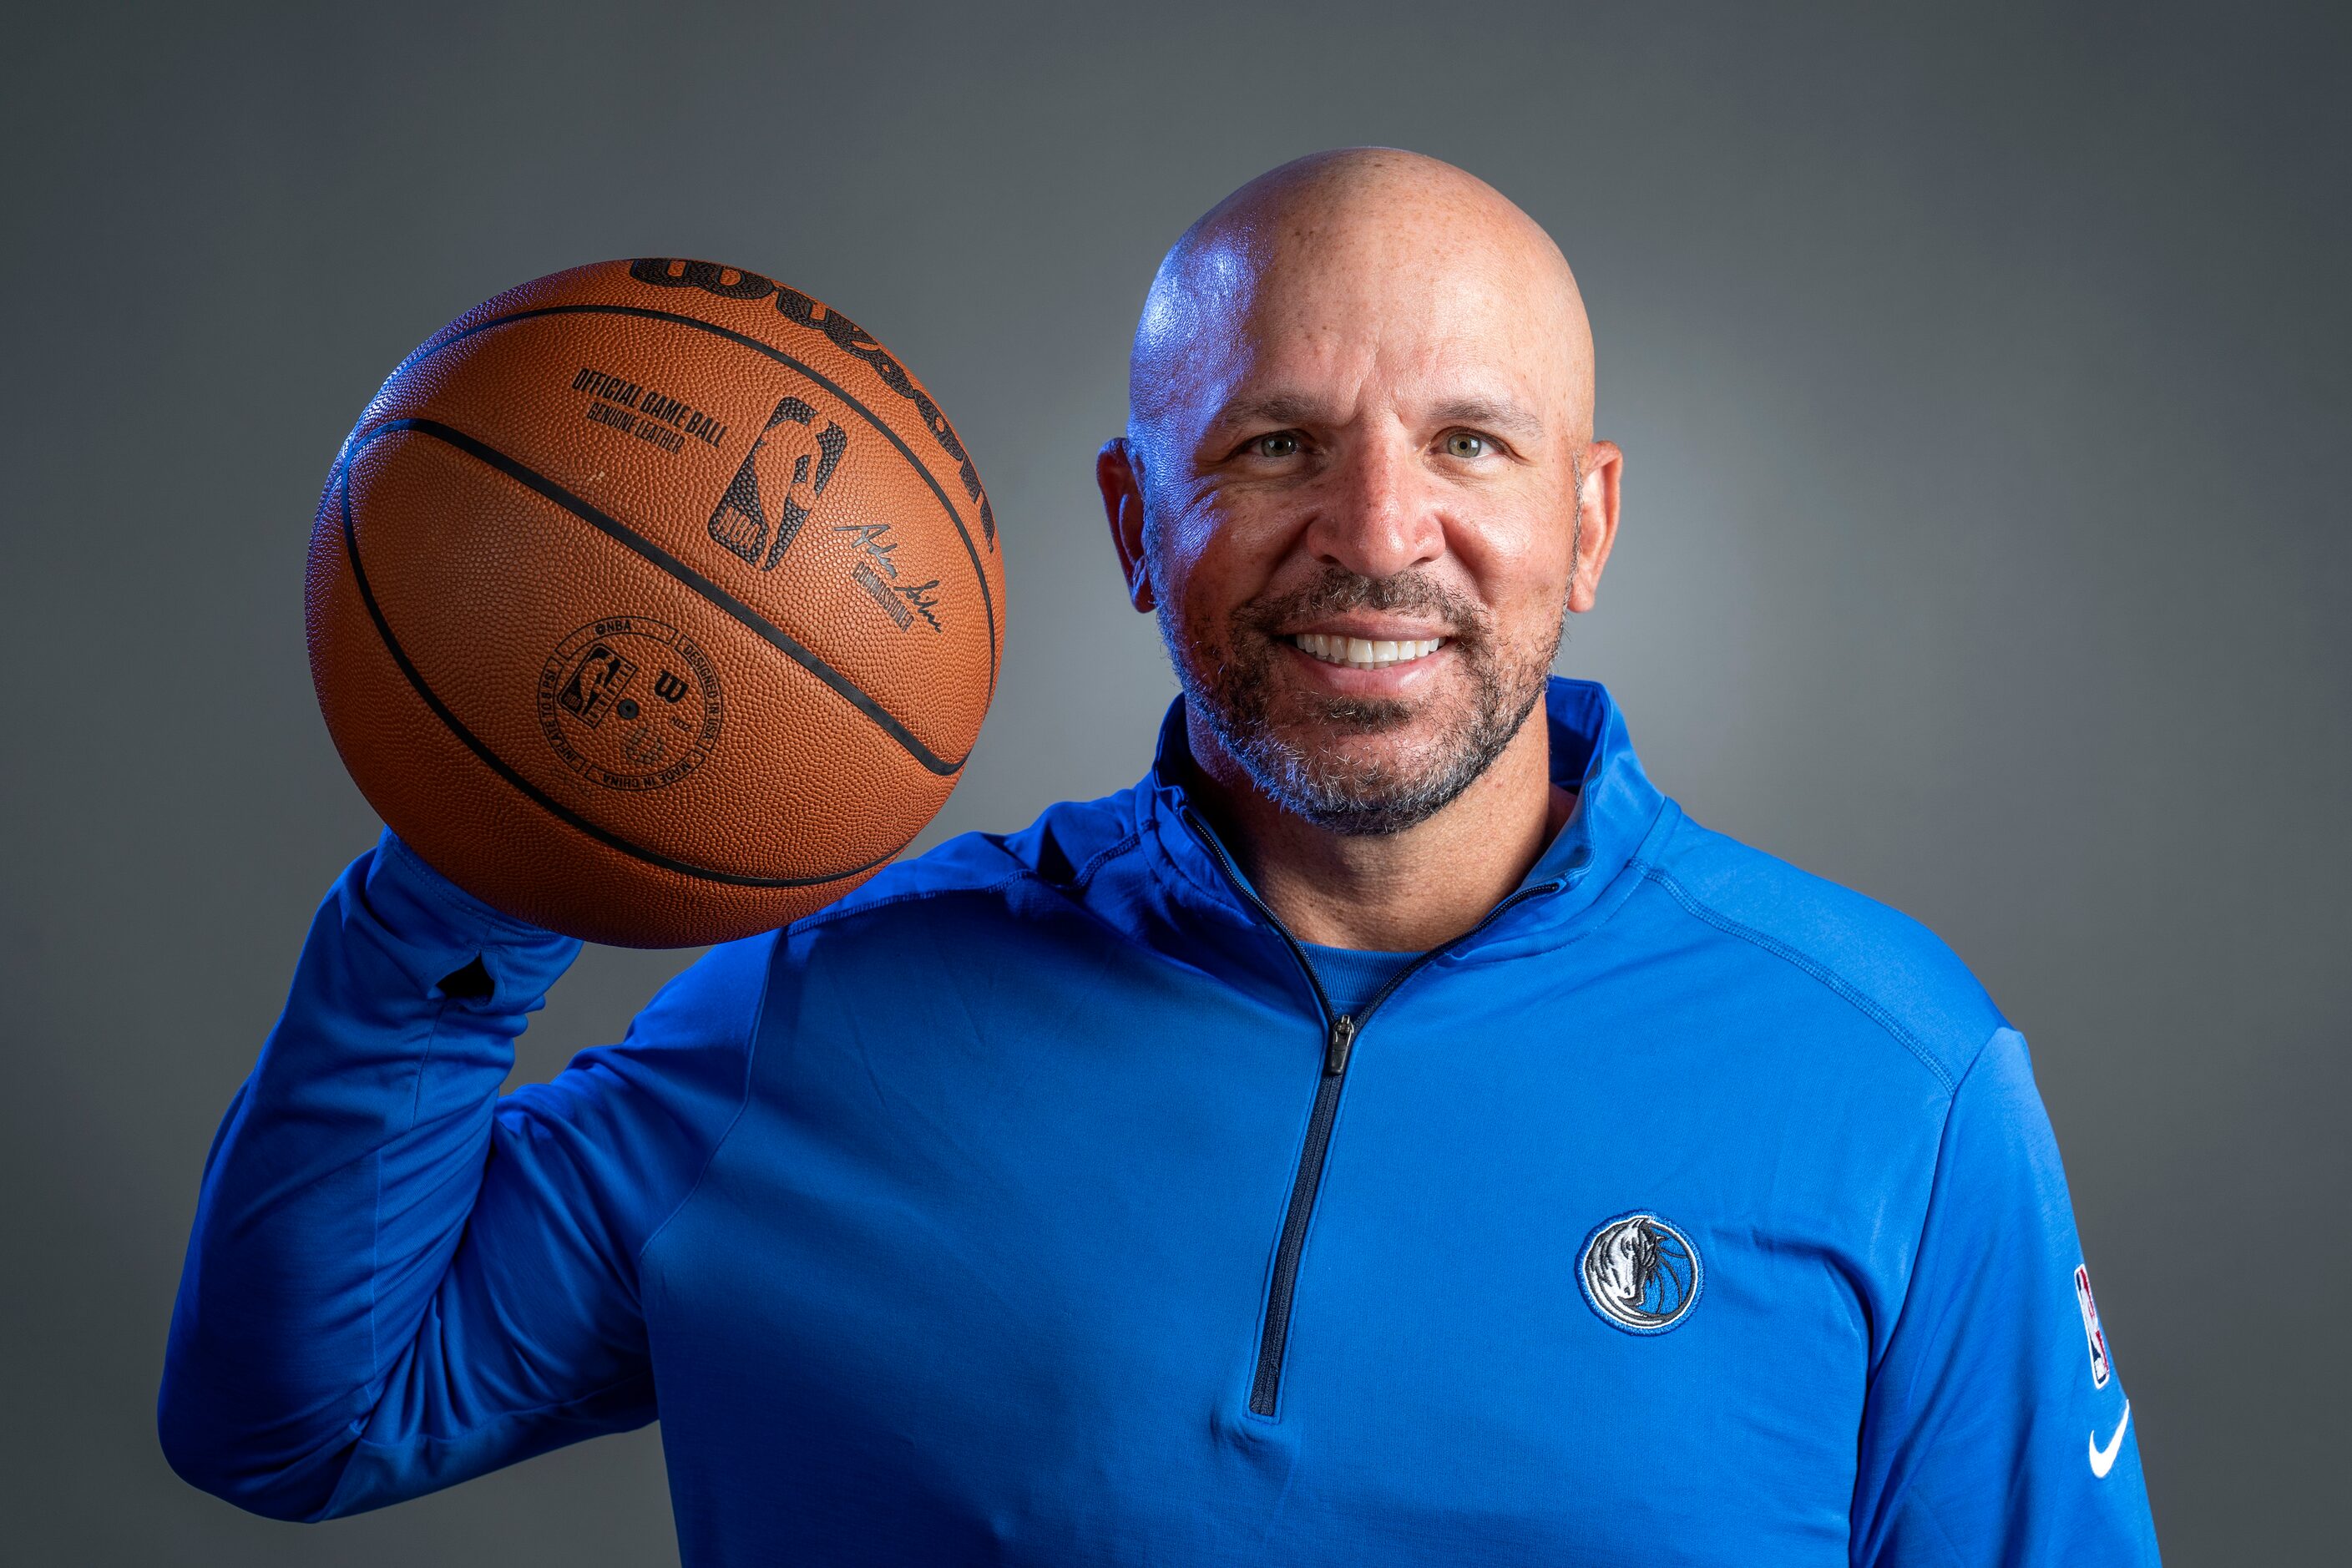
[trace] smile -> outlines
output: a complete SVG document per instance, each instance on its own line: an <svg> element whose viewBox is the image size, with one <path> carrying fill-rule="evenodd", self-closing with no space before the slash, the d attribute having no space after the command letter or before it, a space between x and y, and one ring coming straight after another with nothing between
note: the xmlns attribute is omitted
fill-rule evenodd
<svg viewBox="0 0 2352 1568"><path fill-rule="evenodd" d="M1433 655L1445 641L1442 638L1389 641L1309 633L1297 635L1285 639L1310 657L1326 663L1357 668L1372 668L1410 662Z"/></svg>

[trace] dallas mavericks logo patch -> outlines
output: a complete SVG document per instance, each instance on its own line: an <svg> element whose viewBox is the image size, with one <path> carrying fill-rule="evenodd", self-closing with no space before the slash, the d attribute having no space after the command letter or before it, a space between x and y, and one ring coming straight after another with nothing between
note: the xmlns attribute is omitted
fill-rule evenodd
<svg viewBox="0 0 2352 1568"><path fill-rule="evenodd" d="M1586 1238L1579 1265L1580 1285L1589 1304L1609 1324L1631 1334L1650 1335L1669 1331L1685 1317L1698 1300L1704 1281L1704 1267L1696 1248L1678 1228L1652 1212L1633 1212L1603 1222Z"/></svg>

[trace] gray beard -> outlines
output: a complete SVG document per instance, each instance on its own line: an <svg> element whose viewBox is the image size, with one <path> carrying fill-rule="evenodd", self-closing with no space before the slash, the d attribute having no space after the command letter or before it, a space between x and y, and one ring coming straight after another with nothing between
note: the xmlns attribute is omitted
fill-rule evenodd
<svg viewBox="0 0 2352 1568"><path fill-rule="evenodd" d="M1549 671L1565 628L1565 615L1538 658L1512 658L1494 637L1491 620L1478 605L1411 572L1375 581L1331 566L1313 584L1275 601L1247 603L1232 613L1225 632L1226 658L1206 669L1197 668L1161 595L1156 617L1191 714L1198 715L1264 795L1280 808L1328 831L1349 836L1387 836L1417 826L1454 800L1495 762L1543 700ZM1396 762L1350 763L1296 745L1270 715L1274 660L1281 656L1271 627L1355 608L1439 613L1474 683L1467 718L1429 754ZM1347 733L1371 734L1407 723L1423 710L1410 702L1339 698L1306 701L1308 715Z"/></svg>

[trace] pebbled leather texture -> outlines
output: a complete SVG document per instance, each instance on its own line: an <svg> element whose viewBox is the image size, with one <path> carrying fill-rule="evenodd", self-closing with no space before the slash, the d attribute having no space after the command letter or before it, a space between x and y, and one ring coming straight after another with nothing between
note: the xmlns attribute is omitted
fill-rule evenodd
<svg viewBox="0 0 2352 1568"><path fill-rule="evenodd" d="M920 384L856 324L773 279L708 263L652 259L578 268L520 286L461 316L403 362L368 406L329 475L312 538L307 589L309 653L322 711L347 768L384 822L459 886L514 917L587 940L647 947L722 942L774 927L832 901L892 858L944 804L987 711L1002 655L1003 581L992 513L961 440Z"/></svg>

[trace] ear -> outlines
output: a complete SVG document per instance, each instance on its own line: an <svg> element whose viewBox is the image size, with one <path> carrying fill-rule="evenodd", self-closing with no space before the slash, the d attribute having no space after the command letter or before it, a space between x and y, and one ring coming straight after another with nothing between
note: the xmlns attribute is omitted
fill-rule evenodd
<svg viewBox="0 0 2352 1568"><path fill-rule="evenodd" d="M1619 521L1623 454L1614 442L1596 440L1588 445L1582 488L1576 500L1576 526L1578 530L1578 566L1568 593L1568 608L1577 614L1591 610L1596 603L1599 583L1613 545Z"/></svg>
<svg viewBox="0 0 2352 1568"><path fill-rule="evenodd" d="M1144 540L1144 506L1140 485L1125 437L1114 437L1104 445L1097 456L1097 477L1109 530L1129 588L1131 603L1138 611L1148 613L1156 608L1146 564Z"/></svg>

